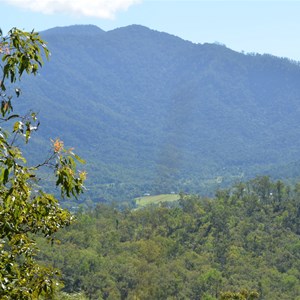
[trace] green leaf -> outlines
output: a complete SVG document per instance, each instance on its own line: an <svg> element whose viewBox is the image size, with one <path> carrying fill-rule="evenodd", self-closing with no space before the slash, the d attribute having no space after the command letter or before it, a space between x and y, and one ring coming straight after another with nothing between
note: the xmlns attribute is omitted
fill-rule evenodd
<svg viewBox="0 0 300 300"><path fill-rule="evenodd" d="M85 160L78 156L79 155L74 154L74 156L78 162L79 161L81 164L85 164L87 162Z"/></svg>
<svg viewBox="0 0 300 300"><path fill-rule="evenodd" d="M9 170L7 168L4 170L3 177L3 184L5 185L8 181L9 174Z"/></svg>

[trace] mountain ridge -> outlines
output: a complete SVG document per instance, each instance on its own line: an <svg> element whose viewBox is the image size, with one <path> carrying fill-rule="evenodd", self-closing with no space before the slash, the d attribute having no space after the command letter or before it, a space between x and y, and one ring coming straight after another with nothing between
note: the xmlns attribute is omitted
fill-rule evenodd
<svg viewBox="0 0 300 300"><path fill-rule="evenodd" d="M26 82L30 86L24 90L34 107L41 107L42 126L39 141L59 136L69 145L75 146L90 163L88 170L92 177L90 187L92 198L109 193L107 183L112 185L114 199L120 190L120 197L130 197L138 195L143 191L164 192L183 190L189 192L208 192L207 179L212 179L211 189L221 186L227 182L269 170L279 165L290 164L299 159L300 139L299 125L300 115L300 68L298 64L287 59L258 54L246 55L216 44L197 44L138 25L133 25L105 32L96 26L75 26L50 30L40 33L47 42L52 55L50 63L46 63L38 78Z"/></svg>

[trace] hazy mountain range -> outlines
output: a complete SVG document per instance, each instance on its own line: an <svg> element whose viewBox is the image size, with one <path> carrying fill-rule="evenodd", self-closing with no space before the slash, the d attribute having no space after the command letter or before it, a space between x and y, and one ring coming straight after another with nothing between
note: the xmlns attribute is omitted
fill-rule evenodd
<svg viewBox="0 0 300 300"><path fill-rule="evenodd" d="M22 81L23 97L20 107L35 107L39 112L41 127L33 142L38 152L49 144L50 138L60 137L67 145L74 146L78 153L88 161L86 168L89 174L89 197L95 200L99 198L120 199L130 198L145 192L155 193L175 191L200 192L206 193L216 187L260 173L294 178L299 175L300 139L300 69L299 63L268 55L236 53L222 45L212 44L195 44L165 33L154 31L142 26L133 25L106 32L95 26L75 26L50 29L41 33L51 52L51 57L36 78Z"/></svg>

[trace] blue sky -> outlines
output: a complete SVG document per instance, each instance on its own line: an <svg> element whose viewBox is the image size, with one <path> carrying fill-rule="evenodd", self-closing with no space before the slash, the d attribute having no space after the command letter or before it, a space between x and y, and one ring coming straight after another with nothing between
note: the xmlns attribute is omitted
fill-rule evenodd
<svg viewBox="0 0 300 300"><path fill-rule="evenodd" d="M39 31L58 26L65 26L75 24L94 24L105 30L109 30L132 24L140 24L153 29L173 34L196 43L219 42L236 51L267 53L300 61L300 1L276 1L268 0L262 1L254 0L250 1L242 0L231 1L223 0L195 0L191 1L157 0L52 0L0 0L0 28L5 32L13 26L28 30L34 29Z"/></svg>

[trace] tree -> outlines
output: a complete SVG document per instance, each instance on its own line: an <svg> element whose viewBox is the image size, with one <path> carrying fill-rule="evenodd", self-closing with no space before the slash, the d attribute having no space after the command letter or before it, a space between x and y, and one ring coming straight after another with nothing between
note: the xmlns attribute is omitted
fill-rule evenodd
<svg viewBox="0 0 300 300"><path fill-rule="evenodd" d="M51 297L58 282L58 272L50 268L43 266L36 261L35 257L38 250L35 241L35 236L40 234L53 243L53 234L61 228L70 224L73 218L70 212L60 207L58 199L54 195L45 193L37 184L38 178L37 172L40 168L47 167L53 168L56 179L56 186L60 189L62 197L78 196L84 189L83 184L86 176L85 172L77 172L76 162L84 163L71 149L65 149L63 142L58 139L52 142L52 148L51 153L45 161L35 166L30 166L23 155L22 150L29 142L33 132L38 130L39 124L36 113L30 112L25 115L15 114L12 99L21 95L20 88L14 88L17 81L21 79L24 71L30 75L36 75L45 58L48 59L49 53L45 43L37 32L25 32L13 27L5 37L0 29L0 52L2 77L0 82L1 114L0 120L1 124L0 131L0 299L36 299L42 296Z"/></svg>
<svg viewBox="0 0 300 300"><path fill-rule="evenodd" d="M221 293L221 295L220 300L254 300L259 298L259 296L258 292L254 291L243 290L239 292L227 292Z"/></svg>

